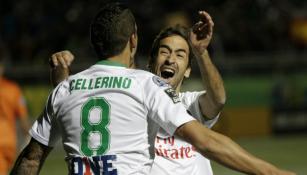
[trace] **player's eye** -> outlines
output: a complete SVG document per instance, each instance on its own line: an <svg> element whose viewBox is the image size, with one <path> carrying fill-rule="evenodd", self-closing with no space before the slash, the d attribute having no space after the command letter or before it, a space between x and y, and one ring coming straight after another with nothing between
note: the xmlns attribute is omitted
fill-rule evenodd
<svg viewBox="0 0 307 175"><path fill-rule="evenodd" d="M160 54L165 55L169 55L169 52L164 50L162 50L161 49Z"/></svg>
<svg viewBox="0 0 307 175"><path fill-rule="evenodd" d="M184 55L182 54L177 54L177 57L182 58L184 58Z"/></svg>
<svg viewBox="0 0 307 175"><path fill-rule="evenodd" d="M177 57L181 59L182 59L186 58L187 54L186 56L186 52L182 51L177 51L176 54Z"/></svg>

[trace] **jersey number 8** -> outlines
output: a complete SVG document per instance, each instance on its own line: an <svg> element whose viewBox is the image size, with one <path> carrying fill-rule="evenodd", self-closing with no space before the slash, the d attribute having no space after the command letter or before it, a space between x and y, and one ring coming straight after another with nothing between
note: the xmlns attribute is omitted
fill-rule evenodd
<svg viewBox="0 0 307 175"><path fill-rule="evenodd" d="M101 98L92 98L87 101L82 107L81 114L81 125L82 129L81 134L81 149L82 153L86 156L102 155L109 149L109 145L110 135L109 131L107 128L108 125L110 120L109 116L110 106L106 100L104 98L100 97ZM98 114L100 115L97 122L93 122L93 118L98 117L93 114L92 114L95 108L96 112L98 108Z"/></svg>

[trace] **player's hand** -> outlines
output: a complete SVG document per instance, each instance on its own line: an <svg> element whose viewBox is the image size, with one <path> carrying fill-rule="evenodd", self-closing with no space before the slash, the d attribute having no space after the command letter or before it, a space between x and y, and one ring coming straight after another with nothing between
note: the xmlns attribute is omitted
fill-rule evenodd
<svg viewBox="0 0 307 175"><path fill-rule="evenodd" d="M49 60L50 66L51 68L50 77L52 84L54 87L58 85L58 84L69 76L69 68L71 65L74 59L74 55L69 51L65 50L66 51L62 51L52 54L51 58Z"/></svg>
<svg viewBox="0 0 307 175"><path fill-rule="evenodd" d="M211 17L207 12L203 11L199 11L200 20L191 28L190 35L190 41L193 47L194 51L198 52L197 53L197 54L202 55L206 50L212 38L214 24Z"/></svg>
<svg viewBox="0 0 307 175"><path fill-rule="evenodd" d="M57 52L53 54L52 55L49 61L51 68L57 68L59 66L62 68L68 68L70 66L74 59L74 55L69 51L68 50L64 50L64 51Z"/></svg>

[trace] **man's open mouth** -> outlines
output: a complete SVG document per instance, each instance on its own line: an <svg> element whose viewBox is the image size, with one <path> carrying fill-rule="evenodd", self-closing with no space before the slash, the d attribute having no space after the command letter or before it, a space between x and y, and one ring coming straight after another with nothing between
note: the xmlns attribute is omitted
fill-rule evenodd
<svg viewBox="0 0 307 175"><path fill-rule="evenodd" d="M173 69L165 68L161 71L161 77L165 79L172 78L174 76L175 72Z"/></svg>

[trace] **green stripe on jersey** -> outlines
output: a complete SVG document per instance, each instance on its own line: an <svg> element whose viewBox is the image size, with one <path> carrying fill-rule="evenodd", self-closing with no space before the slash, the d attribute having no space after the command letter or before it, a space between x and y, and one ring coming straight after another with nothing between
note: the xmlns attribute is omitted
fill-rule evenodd
<svg viewBox="0 0 307 175"><path fill-rule="evenodd" d="M98 77L94 79L85 79L80 78L78 79L74 79L70 81L70 91L79 90L89 90L105 88L125 89L129 89L131 85L132 80L131 79L126 77L121 77L109 76L107 77Z"/></svg>
<svg viewBox="0 0 307 175"><path fill-rule="evenodd" d="M102 60L98 62L95 64L102 65L116 66L123 67L127 67L127 66L121 63L115 61L107 60Z"/></svg>

